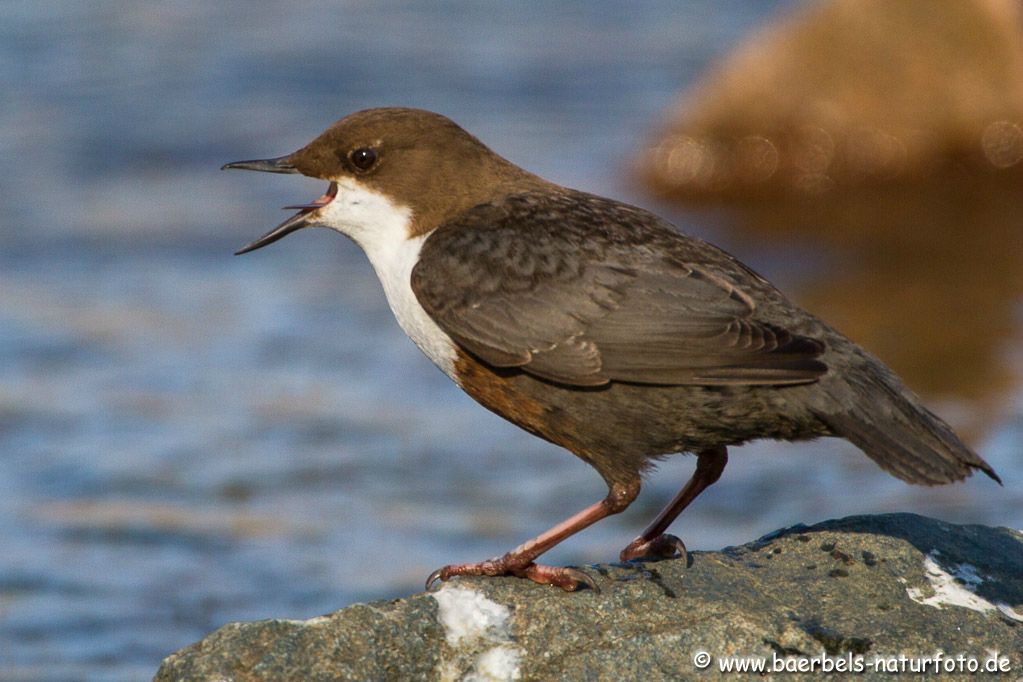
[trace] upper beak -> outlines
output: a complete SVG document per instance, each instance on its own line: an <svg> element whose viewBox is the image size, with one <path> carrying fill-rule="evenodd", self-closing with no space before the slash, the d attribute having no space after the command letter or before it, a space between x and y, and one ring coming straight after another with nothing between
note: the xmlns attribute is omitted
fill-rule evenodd
<svg viewBox="0 0 1023 682"><path fill-rule="evenodd" d="M228 163L222 166L221 170L232 169L241 169L258 171L276 173L287 173L291 174L300 172L288 161L290 155L270 159L241 161Z"/></svg>
<svg viewBox="0 0 1023 682"><path fill-rule="evenodd" d="M296 206L290 206L285 208L297 208L301 210L259 238L235 252L235 255L242 255L266 246L293 232L310 225L307 217L315 210L323 206L326 202ZM232 162L224 165L221 169L240 169L276 173L285 173L292 174L300 172L288 161L289 156L261 160L253 160Z"/></svg>

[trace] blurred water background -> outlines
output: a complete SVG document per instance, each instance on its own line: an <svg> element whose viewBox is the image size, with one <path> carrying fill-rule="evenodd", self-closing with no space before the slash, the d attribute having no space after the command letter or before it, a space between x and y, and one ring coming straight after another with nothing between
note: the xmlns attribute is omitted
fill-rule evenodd
<svg viewBox="0 0 1023 682"><path fill-rule="evenodd" d="M162 657L232 620L312 617L358 601L408 595L439 565L497 555L605 494L600 477L574 457L519 431L477 406L422 357L395 324L373 274L357 247L332 232L309 230L243 259L230 253L280 221L279 207L321 194L324 183L304 178L218 172L226 161L291 153L346 112L381 105L419 106L449 115L510 160L557 182L651 206L671 216L684 230L719 243L827 317L827 254L821 244L749 236L726 209L679 210L656 205L629 180L626 169L676 95L747 34L796 3L736 0L483 3L302 0L288 3L124 2L91 0L69 3L11 0L0 6L0 148L6 167L0 186L0 671L2 680L141 679L151 677ZM1007 482L1002 489L982 477L939 489L906 486L843 442L757 443L735 450L727 473L675 526L692 550L745 542L779 527L857 513L912 511L951 520L1023 527L1019 446L1023 430L1023 393L1015 383L989 400L935 394L933 407L961 426L984 422L971 439ZM550 553L551 562L609 562L689 476L693 460L678 456L661 465L632 509L587 531ZM1020 296L1001 306L1005 331L983 347L1008 376L1019 367Z"/></svg>

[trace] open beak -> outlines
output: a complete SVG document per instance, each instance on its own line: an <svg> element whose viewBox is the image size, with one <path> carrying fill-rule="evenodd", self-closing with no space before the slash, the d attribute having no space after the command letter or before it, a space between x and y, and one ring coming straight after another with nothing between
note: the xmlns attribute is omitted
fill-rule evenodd
<svg viewBox="0 0 1023 682"><path fill-rule="evenodd" d="M283 207L287 209L298 209L299 211L259 238L235 252L235 255L242 255L266 246L300 229L314 224L313 214L331 202L336 196L338 189L337 182L331 182L326 192L310 203ZM288 162L289 156L270 159L242 161L225 164L221 169L240 169L276 173L286 173L291 174L300 172Z"/></svg>

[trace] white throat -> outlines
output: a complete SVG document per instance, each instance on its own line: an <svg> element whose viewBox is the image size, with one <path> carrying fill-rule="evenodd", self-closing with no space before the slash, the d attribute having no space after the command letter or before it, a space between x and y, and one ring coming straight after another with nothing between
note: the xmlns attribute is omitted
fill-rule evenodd
<svg viewBox="0 0 1023 682"><path fill-rule="evenodd" d="M364 250L382 285L389 304L401 328L432 361L450 377L457 381L454 370L455 344L433 321L419 303L411 287L411 272L418 259L421 247L427 236L409 237L412 213L408 207L397 205L384 195L351 180L339 180L337 196L319 211L317 221L350 237Z"/></svg>

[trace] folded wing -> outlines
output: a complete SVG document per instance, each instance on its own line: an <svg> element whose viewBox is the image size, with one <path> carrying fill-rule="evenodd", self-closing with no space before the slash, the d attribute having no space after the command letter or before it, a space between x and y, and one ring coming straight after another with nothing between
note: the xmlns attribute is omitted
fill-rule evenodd
<svg viewBox="0 0 1023 682"><path fill-rule="evenodd" d="M777 385L813 382L828 369L817 359L824 349L820 342L757 319L755 302L714 268L685 260L685 239L649 213L590 195L568 193L559 196L525 195L510 198L497 205L482 205L435 231L424 244L412 276L412 287L423 308L451 338L479 359L498 367L516 367L547 380L578 386L598 386L612 381L672 385Z"/></svg>

